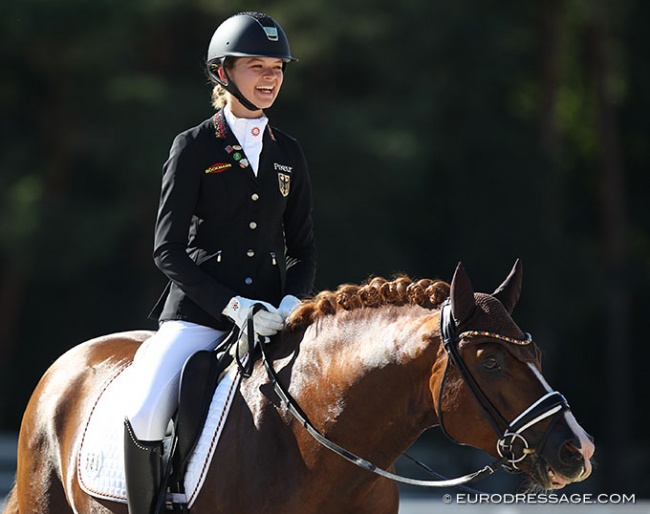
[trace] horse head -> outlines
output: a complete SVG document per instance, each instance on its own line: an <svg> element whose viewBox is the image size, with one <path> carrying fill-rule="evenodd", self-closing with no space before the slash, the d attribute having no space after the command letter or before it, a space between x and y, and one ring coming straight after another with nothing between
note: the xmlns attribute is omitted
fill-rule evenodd
<svg viewBox="0 0 650 514"><path fill-rule="evenodd" d="M552 390L541 374L541 352L530 336L522 331L512 319L511 314L519 299L522 283L522 266L518 260L505 281L491 294L475 293L470 280L460 263L452 279L448 304L440 308L441 331L447 356L436 361L430 383L439 425L446 434L456 441L479 448L502 460L509 469L527 472L536 484L546 489L553 489L586 479L591 472L591 458L595 450L591 439L576 421L563 396Z"/></svg>

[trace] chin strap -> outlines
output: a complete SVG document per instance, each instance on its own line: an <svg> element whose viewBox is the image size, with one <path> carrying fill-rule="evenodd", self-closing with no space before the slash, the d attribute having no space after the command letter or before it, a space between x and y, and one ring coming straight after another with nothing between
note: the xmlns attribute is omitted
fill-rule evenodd
<svg viewBox="0 0 650 514"><path fill-rule="evenodd" d="M215 71L213 71L212 66L208 64L208 74L211 80L217 83L238 99L241 104L247 109L253 112L263 110L251 102L244 96L230 77L225 66L225 57L221 62L220 66L223 70L227 81L223 81Z"/></svg>

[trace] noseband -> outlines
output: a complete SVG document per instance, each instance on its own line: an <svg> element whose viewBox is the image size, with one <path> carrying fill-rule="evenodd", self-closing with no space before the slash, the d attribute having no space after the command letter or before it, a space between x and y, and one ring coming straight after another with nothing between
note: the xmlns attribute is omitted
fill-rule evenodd
<svg viewBox="0 0 650 514"><path fill-rule="evenodd" d="M459 353L458 344L467 332L457 334L457 324L452 315L450 301L446 300L442 305L440 311L440 331L448 358L438 396L438 417L441 430L450 440L455 441L444 428L442 406L442 397L450 362L454 365L463 380L480 406L498 437L497 450L503 461L502 466L510 472L519 472L518 464L531 454L541 454L550 433L564 411L569 410L569 406L563 395L556 391L549 392L533 403L518 416L509 423L503 417L481 388ZM523 433L529 428L553 415L550 423L536 447L532 448ZM495 334L489 335L508 344L529 344L533 341L529 333L526 340L520 341Z"/></svg>

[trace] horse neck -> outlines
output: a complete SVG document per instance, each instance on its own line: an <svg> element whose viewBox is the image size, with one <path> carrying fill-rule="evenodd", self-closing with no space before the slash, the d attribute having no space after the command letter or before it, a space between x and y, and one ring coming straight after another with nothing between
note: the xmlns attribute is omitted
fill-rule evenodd
<svg viewBox="0 0 650 514"><path fill-rule="evenodd" d="M345 442L350 450L370 457L378 448L386 466L393 462L423 431L436 421L429 385L429 381L440 343L437 327L438 314L418 307L387 308L363 313L348 313L326 321L306 332L292 375L292 391L299 403L312 406L308 414L317 427L341 444Z"/></svg>

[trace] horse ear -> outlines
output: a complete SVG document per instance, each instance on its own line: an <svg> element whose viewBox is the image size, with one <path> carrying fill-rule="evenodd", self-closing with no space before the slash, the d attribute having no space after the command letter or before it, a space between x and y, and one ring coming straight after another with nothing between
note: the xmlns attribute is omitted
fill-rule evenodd
<svg viewBox="0 0 650 514"><path fill-rule="evenodd" d="M510 273L505 280L495 291L492 295L499 300L511 315L515 306L519 300L522 287L523 270L521 261L517 259Z"/></svg>
<svg viewBox="0 0 650 514"><path fill-rule="evenodd" d="M452 279L450 289L450 298L452 315L455 320L459 324L466 320L472 313L476 306L473 287L469 278L461 263L459 262Z"/></svg>

